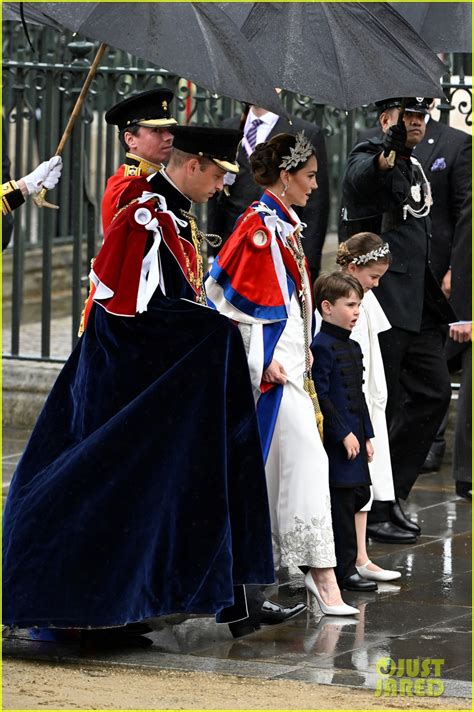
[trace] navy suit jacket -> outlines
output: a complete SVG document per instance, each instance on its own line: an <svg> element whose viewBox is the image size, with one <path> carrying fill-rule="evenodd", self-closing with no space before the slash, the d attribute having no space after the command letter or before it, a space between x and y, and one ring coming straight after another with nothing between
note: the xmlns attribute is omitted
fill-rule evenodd
<svg viewBox="0 0 474 712"><path fill-rule="evenodd" d="M362 353L359 344L350 338L350 331L341 328L323 321L320 332L316 335L311 347L314 358L312 372L320 405L324 418L324 444L329 460L329 477L330 487L353 487L370 484L370 480L366 452L366 440L375 436L373 430L362 387L364 370ZM351 431L360 442L360 454L353 460L347 460L347 453L342 441Z"/></svg>
<svg viewBox="0 0 474 712"><path fill-rule="evenodd" d="M431 119L427 125L425 137L416 147L413 154L421 163L432 188L433 204L430 212L432 225L431 234L430 266L437 279L441 281L451 265L451 255L458 242L466 239L462 232L467 230L471 235L471 221L466 219L466 214L470 214L471 204L465 198L471 194L471 164L472 158L471 137L466 133Z"/></svg>

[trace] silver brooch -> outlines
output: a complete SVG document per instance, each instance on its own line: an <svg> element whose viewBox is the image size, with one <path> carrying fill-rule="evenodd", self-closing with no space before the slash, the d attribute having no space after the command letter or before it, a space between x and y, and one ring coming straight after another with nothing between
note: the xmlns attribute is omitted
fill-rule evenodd
<svg viewBox="0 0 474 712"><path fill-rule="evenodd" d="M301 163L305 163L313 153L314 151L311 141L307 137L305 137L304 130L296 134L295 148L290 148L290 155L284 156L282 158L282 163L278 166L285 170L289 170L291 168L295 168Z"/></svg>

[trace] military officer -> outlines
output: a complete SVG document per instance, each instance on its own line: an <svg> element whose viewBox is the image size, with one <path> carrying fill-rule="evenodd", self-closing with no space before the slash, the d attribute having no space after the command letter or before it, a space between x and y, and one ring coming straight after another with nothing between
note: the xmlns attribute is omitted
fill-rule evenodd
<svg viewBox="0 0 474 712"><path fill-rule="evenodd" d="M177 120L170 115L170 107L174 94L168 89L158 88L134 95L120 102L107 111L105 117L106 123L118 126L120 143L126 152L125 161L108 181L102 202L102 217L104 234L112 219L118 198L130 180L139 176L147 177L158 171L167 163L171 153L173 138L170 128L177 125Z"/></svg>

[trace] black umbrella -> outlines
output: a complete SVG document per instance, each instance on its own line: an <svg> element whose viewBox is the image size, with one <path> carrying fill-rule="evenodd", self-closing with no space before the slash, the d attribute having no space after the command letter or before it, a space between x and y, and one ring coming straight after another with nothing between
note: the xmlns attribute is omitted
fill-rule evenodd
<svg viewBox="0 0 474 712"><path fill-rule="evenodd" d="M53 20L46 18L39 8L42 6L36 3L37 7L34 7L33 3L13 2L2 3L2 20L13 21L24 20L30 24L45 25L61 30L61 26Z"/></svg>
<svg viewBox="0 0 474 712"><path fill-rule="evenodd" d="M446 70L445 66L405 20L388 3L330 2L292 2L288 3L256 2L252 3L219 3L220 7L234 19L259 56L267 71L273 78L276 86L312 97L319 102L348 110L389 96L442 96L439 79Z"/></svg>
<svg viewBox="0 0 474 712"><path fill-rule="evenodd" d="M471 2L397 2L390 3L399 14L406 19L434 52L461 52L470 53L472 49L472 7Z"/></svg>
<svg viewBox="0 0 474 712"><path fill-rule="evenodd" d="M29 2L21 3L3 2L3 19L20 19L19 5L23 5L25 20L60 28L66 28L90 38L134 54L215 93L250 103L263 103L276 113L287 114L274 89L273 80L266 72L254 49L247 42L232 19L216 3L104 2Z"/></svg>

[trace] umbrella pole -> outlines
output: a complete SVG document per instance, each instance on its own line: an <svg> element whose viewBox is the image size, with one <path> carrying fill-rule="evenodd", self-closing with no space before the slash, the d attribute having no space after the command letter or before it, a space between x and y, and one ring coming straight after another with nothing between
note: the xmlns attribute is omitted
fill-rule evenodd
<svg viewBox="0 0 474 712"><path fill-rule="evenodd" d="M400 112L397 123L399 125L403 124L405 110L407 101L406 96L401 102ZM396 159L396 153L393 149L389 154L387 158L387 164L392 168L394 167Z"/></svg>
<svg viewBox="0 0 474 712"><path fill-rule="evenodd" d="M72 132L76 120L80 113L93 79L107 47L106 43L101 43L81 90L68 121L68 122L54 155L61 156L65 146ZM59 206L49 203L44 199L48 189L44 188L32 199L37 207L47 207L59 210Z"/></svg>

